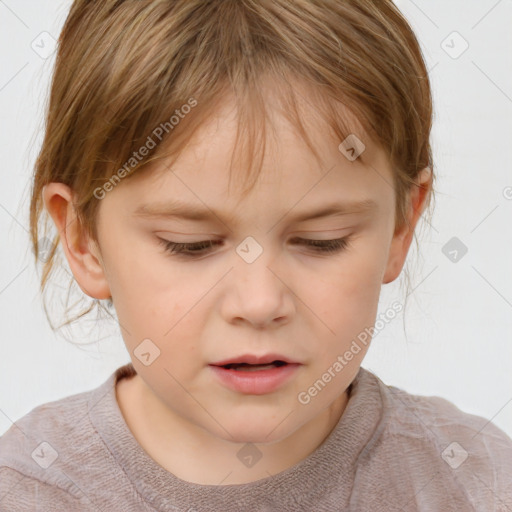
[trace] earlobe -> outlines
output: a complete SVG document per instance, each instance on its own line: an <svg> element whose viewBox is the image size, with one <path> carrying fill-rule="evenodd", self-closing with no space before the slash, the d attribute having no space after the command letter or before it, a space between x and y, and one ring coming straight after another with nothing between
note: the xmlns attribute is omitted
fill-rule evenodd
<svg viewBox="0 0 512 512"><path fill-rule="evenodd" d="M408 252L414 231L415 230L404 224L400 230L395 231L391 244L386 269L383 278L382 283L387 284L397 279L401 272L405 262Z"/></svg>
<svg viewBox="0 0 512 512"><path fill-rule="evenodd" d="M43 201L46 209L50 215L59 233L62 247L71 270L82 291L94 299L109 299L111 295L99 249L95 242L81 226L73 204L73 195L70 187L62 183L50 183L43 188Z"/></svg>

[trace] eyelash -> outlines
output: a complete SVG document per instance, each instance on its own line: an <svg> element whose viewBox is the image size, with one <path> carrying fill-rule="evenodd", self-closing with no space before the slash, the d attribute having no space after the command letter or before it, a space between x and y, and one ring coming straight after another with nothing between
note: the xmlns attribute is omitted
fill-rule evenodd
<svg viewBox="0 0 512 512"><path fill-rule="evenodd" d="M207 253L203 250L210 248L214 245L218 245L220 243L210 240L203 241L192 243L179 243L159 238L166 252L173 254L181 255L188 258L193 258ZM316 240L297 238L293 240L300 240L305 246L313 248L313 252L329 254L339 253L349 247L351 238L348 236L343 238L331 240ZM186 252L191 250L193 252Z"/></svg>

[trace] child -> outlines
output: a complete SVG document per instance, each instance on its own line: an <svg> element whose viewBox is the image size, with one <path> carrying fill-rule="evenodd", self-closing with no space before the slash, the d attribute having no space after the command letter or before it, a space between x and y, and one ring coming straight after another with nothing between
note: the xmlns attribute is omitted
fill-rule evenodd
<svg viewBox="0 0 512 512"><path fill-rule="evenodd" d="M463 413L445 399L414 396L384 383L361 365L373 333L381 286L400 276L418 221L433 197L433 163L429 141L432 119L430 83L419 45L409 25L391 1L351 0L75 0L61 35L43 145L36 164L31 207L31 227L36 259L41 247L39 222L45 208L59 232L43 266L42 290L49 281L60 245L79 288L99 306L106 300L115 311L132 362L117 369L100 387L34 408L0 438L0 510L139 511L512 511L512 441L488 420ZM390 316L403 308L398 302L387 309Z"/></svg>

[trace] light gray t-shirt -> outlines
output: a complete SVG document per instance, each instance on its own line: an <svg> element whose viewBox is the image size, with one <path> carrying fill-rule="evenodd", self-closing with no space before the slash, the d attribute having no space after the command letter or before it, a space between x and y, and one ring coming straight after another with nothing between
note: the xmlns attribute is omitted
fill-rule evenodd
<svg viewBox="0 0 512 512"><path fill-rule="evenodd" d="M156 511L191 512L208 511L231 512L287 511L421 512L512 512L512 440L490 422L482 418L464 413L445 400L437 397L419 397L385 384L368 370L361 368L350 388L349 402L339 422L322 444L304 460L281 473L247 484L218 486L195 484L181 480L157 464L136 441L124 420L116 400L115 382L136 373L129 363L117 369L100 387L36 407L14 424L0 439L0 511L83 511L126 512Z"/></svg>

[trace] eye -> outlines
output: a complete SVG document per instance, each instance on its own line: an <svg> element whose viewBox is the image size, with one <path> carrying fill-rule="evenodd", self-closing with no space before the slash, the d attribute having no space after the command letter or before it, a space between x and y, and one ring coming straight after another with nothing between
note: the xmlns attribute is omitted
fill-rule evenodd
<svg viewBox="0 0 512 512"><path fill-rule="evenodd" d="M164 247L165 251L170 253L192 258L196 256L200 256L207 253L214 245L219 245L223 242L210 240L188 243L179 243L160 238L159 240ZM350 244L350 237L346 237L332 240L315 240L299 238L292 239L300 244L312 249L313 252L322 253L337 253L347 248Z"/></svg>
<svg viewBox="0 0 512 512"><path fill-rule="evenodd" d="M316 252L325 253L335 253L340 252L348 247L350 239L348 236L343 238L330 240L315 240L298 238L292 239L300 241L304 245L312 249Z"/></svg>
<svg viewBox="0 0 512 512"><path fill-rule="evenodd" d="M201 255L205 253L205 249L211 248L214 244L217 245L221 243L210 240L203 241L191 243L181 243L170 241L164 239L160 239L162 244L164 245L165 250L171 253L181 254L193 257L197 255Z"/></svg>

